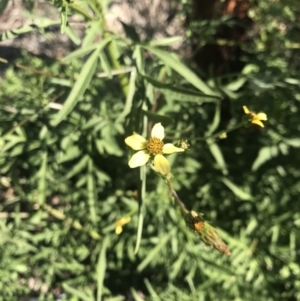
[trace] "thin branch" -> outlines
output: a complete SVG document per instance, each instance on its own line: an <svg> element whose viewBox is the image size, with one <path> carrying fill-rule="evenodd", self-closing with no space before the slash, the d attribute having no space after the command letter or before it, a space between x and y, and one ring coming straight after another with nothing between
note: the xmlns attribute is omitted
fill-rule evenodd
<svg viewBox="0 0 300 301"><path fill-rule="evenodd" d="M181 200L176 192L172 186L170 180L166 180L167 185L172 195L179 206L184 213L188 213L189 211L189 209L188 211L185 205Z"/></svg>

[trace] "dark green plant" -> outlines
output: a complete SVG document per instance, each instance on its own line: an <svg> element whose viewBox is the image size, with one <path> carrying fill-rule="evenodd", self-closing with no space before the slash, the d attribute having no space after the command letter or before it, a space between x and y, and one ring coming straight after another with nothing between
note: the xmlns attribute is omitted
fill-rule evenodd
<svg viewBox="0 0 300 301"><path fill-rule="evenodd" d="M245 68L239 74L228 74L222 78L205 78L170 47L184 37L170 37L142 42L134 26L122 23L125 35L107 29L106 21L109 11L108 3L92 0L87 2L67 1L51 1L61 15L59 20L36 17L37 24L1 33L1 41L36 31L40 33L60 24L62 32L73 41L78 41L78 47L61 60L39 58L25 52L14 63L0 58L7 68L0 87L0 232L0 301L18 300L28 294L51 300L57 292L66 292L68 300L245 300L299 300L299 260L299 149L300 145L298 119L300 93L299 88L298 13L295 1L259 2L249 10L255 23L251 45L242 45L251 53L245 61ZM158 123L165 127L165 139L186 151L167 157L173 177L159 169L159 176L150 168L132 169L127 165L132 155L124 140L135 132L148 137L153 126ZM215 26L232 21L225 18L192 25L187 30L213 33ZM244 112L242 106L269 115L264 128L255 125L256 115ZM72 29L71 15L79 15L86 26L79 38ZM228 102L229 116L222 116L224 99ZM230 257L215 251L212 247L218 249Z"/></svg>

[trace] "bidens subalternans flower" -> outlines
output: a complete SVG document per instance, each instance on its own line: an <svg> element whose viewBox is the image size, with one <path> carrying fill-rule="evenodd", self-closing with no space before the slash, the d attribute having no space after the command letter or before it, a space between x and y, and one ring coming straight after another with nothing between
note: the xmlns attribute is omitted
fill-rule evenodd
<svg viewBox="0 0 300 301"><path fill-rule="evenodd" d="M264 113L263 112L257 113L254 112L249 110L247 107L248 106L243 106L244 113L250 116L250 121L251 123L259 125L260 127L264 127L264 124L260 121L266 121L267 119L267 115Z"/></svg>
<svg viewBox="0 0 300 301"><path fill-rule="evenodd" d="M134 150L139 151L131 157L128 164L130 168L134 168L139 167L144 165L151 159L153 159L153 163L156 171L165 176L167 176L170 172L170 166L169 161L162 155L166 154L170 154L178 152L183 152L184 149L176 147L173 144L169 143L164 144L163 140L165 136L164 133L164 128L160 123L156 123L152 129L151 134L151 139L147 140L139 134L135 133L125 139L125 143Z"/></svg>

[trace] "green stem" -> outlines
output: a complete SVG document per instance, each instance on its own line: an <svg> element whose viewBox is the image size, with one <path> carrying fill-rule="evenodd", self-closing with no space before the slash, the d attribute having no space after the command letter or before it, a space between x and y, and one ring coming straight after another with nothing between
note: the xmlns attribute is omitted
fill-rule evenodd
<svg viewBox="0 0 300 301"><path fill-rule="evenodd" d="M176 202L179 206L183 213L188 213L189 211L189 209L188 211L185 205L181 200L176 192L172 186L170 180L166 180L166 183L170 191Z"/></svg>
<svg viewBox="0 0 300 301"><path fill-rule="evenodd" d="M91 0L90 3L96 13L101 21L101 29L104 34L104 38L106 38L111 34L110 32L106 30L106 21L102 6L100 2L101 1L97 1ZM116 51L116 43L115 41L111 41L108 45L107 49L108 53L110 59L114 69L120 70L123 68L122 67L115 55L114 55ZM118 74L117 76L121 86L121 88L125 97L127 97L128 91L129 82L128 78L126 74Z"/></svg>
<svg viewBox="0 0 300 301"><path fill-rule="evenodd" d="M243 121L239 123L231 128L226 130L222 130L216 133L206 137L201 137L193 139L195 141L202 141L210 139L219 138L223 133L227 133L226 134L239 128L243 127L246 123L247 122Z"/></svg>

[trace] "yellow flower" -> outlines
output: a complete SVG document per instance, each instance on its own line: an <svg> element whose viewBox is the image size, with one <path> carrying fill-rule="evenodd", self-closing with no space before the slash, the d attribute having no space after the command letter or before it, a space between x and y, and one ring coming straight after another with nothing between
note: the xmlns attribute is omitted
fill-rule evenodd
<svg viewBox="0 0 300 301"><path fill-rule="evenodd" d="M183 152L184 149L176 147L173 144L169 143L164 144L163 140L165 135L164 134L164 128L160 123L156 123L152 129L151 138L147 140L138 134L134 133L130 136L125 139L125 143L134 150L139 151L133 155L129 161L129 167L133 168L145 165L149 160L153 158L154 168L160 173L165 176L170 173L170 166L169 161L162 154L170 154L178 152Z"/></svg>
<svg viewBox="0 0 300 301"><path fill-rule="evenodd" d="M251 111L246 107L248 106L243 106L244 113L250 116L250 119L251 123L259 125L260 127L264 127L264 124L260 121L266 121L267 119L267 115L265 113L259 112L261 113L256 113L252 111Z"/></svg>
<svg viewBox="0 0 300 301"><path fill-rule="evenodd" d="M131 218L132 217L124 217L122 218L117 221L116 221L115 225L116 225L115 233L118 235L122 233L123 229L123 225L124 225L130 222Z"/></svg>

